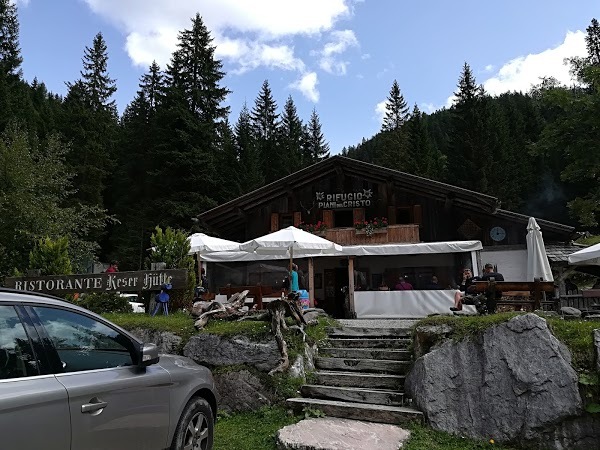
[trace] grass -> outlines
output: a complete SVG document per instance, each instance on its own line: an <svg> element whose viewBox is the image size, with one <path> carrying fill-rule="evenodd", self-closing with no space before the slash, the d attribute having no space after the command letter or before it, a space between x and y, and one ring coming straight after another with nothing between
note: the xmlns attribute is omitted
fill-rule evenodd
<svg viewBox="0 0 600 450"><path fill-rule="evenodd" d="M215 430L215 450L276 450L276 435L277 431L287 425L293 424L303 419L303 417L290 414L284 407L266 407L256 412L241 413L220 416L217 422ZM413 424L407 427L411 432L411 437L402 450L478 450L483 449L514 450L515 448L484 441L477 441L434 430L425 426Z"/></svg>
<svg viewBox="0 0 600 450"><path fill-rule="evenodd" d="M477 441L439 431L420 425L411 425L409 428L411 432L411 436L409 440L403 448L403 450L474 450L485 449L512 450L516 447L510 447L490 442L482 441Z"/></svg>
<svg viewBox="0 0 600 450"><path fill-rule="evenodd" d="M546 318L549 326L555 336L568 347L573 357L572 364L578 371L595 371L594 355L593 330L599 328L598 322L577 320L564 320L556 318Z"/></svg>
<svg viewBox="0 0 600 450"><path fill-rule="evenodd" d="M459 341L471 336L476 336L492 326L506 322L514 317L524 313L510 312L500 313L483 316L466 316L462 317L452 316L435 316L423 319L416 324L415 327L422 326L448 325L452 327L450 336L454 341Z"/></svg>
<svg viewBox="0 0 600 450"><path fill-rule="evenodd" d="M215 429L214 450L277 450L275 436L277 431L285 426L298 422L302 417L292 415L288 413L286 409L279 407L266 407L256 412L251 412L220 416L217 422Z"/></svg>
<svg viewBox="0 0 600 450"><path fill-rule="evenodd" d="M589 245L594 245L600 243L600 235L595 235L597 236L592 236L585 238L581 238L576 241L576 243L580 244Z"/></svg>
<svg viewBox="0 0 600 450"><path fill-rule="evenodd" d="M140 328L157 331L166 331L171 332L185 339L186 340L197 332L194 328L192 318L187 314L180 312L175 312L168 316L160 315L153 317L146 314L134 313L108 313L102 314L105 318L127 330L131 330L135 328Z"/></svg>

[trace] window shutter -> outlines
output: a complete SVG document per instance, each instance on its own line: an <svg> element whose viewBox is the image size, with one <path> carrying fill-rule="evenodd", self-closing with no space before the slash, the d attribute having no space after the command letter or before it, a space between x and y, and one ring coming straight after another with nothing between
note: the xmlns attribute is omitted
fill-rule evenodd
<svg viewBox="0 0 600 450"><path fill-rule="evenodd" d="M363 222L365 219L365 209L363 208L357 208L353 209L353 223L359 222Z"/></svg>
<svg viewBox="0 0 600 450"><path fill-rule="evenodd" d="M294 212L293 215L293 221L294 227L298 227L302 221L301 214L301 212Z"/></svg>
<svg viewBox="0 0 600 450"><path fill-rule="evenodd" d="M413 208L413 220L415 224L422 225L422 209L421 205L414 205Z"/></svg>
<svg viewBox="0 0 600 450"><path fill-rule="evenodd" d="M323 210L323 222L327 228L333 228L334 226L334 217L333 210Z"/></svg>
<svg viewBox="0 0 600 450"><path fill-rule="evenodd" d="M388 206L387 209L388 217L387 217L389 226L390 225L395 225L396 223L396 207L394 206Z"/></svg>
<svg viewBox="0 0 600 450"><path fill-rule="evenodd" d="M271 232L278 231L279 229L279 214L277 213L271 213Z"/></svg>

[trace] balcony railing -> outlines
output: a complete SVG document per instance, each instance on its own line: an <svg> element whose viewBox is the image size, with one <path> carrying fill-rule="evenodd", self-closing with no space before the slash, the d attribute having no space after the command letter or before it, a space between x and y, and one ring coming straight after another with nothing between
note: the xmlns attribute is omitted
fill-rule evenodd
<svg viewBox="0 0 600 450"><path fill-rule="evenodd" d="M364 230L357 230L353 227L345 228L331 228L319 234L329 240L341 245L367 245L397 243L416 243L420 242L419 235L419 224L410 224L408 225L389 225L384 228L376 229L372 235L368 235Z"/></svg>

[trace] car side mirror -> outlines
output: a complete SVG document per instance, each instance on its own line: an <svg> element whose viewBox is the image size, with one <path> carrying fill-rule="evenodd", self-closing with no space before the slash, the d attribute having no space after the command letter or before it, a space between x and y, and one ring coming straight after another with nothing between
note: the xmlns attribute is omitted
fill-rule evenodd
<svg viewBox="0 0 600 450"><path fill-rule="evenodd" d="M159 351L158 347L154 344L150 343L144 343L142 346L141 353L138 366L141 367L146 367L155 364L159 362Z"/></svg>

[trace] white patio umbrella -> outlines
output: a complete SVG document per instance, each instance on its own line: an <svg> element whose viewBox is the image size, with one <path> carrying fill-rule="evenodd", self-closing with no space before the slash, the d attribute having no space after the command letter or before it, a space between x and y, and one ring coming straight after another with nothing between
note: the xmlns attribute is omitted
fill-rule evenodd
<svg viewBox="0 0 600 450"><path fill-rule="evenodd" d="M227 251L239 251L239 243L215 237L207 235L203 233L195 233L188 237L190 244L190 250L189 254L198 254L202 255L208 253Z"/></svg>
<svg viewBox="0 0 600 450"><path fill-rule="evenodd" d="M600 265L600 243L582 249L568 256L568 262L573 265Z"/></svg>
<svg viewBox="0 0 600 450"><path fill-rule="evenodd" d="M527 228L528 233L526 237L527 247L527 281L532 281L536 278L540 278L544 281L554 281L552 273L546 252L541 230L534 217L530 217Z"/></svg>
<svg viewBox="0 0 600 450"><path fill-rule="evenodd" d="M342 251L342 247L333 242L297 228L291 226L286 228L243 243L239 245L240 250L248 252L255 252L259 254L271 254L278 255L285 254L289 255L291 265L294 255L299 256L315 256L334 253Z"/></svg>

